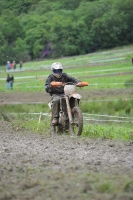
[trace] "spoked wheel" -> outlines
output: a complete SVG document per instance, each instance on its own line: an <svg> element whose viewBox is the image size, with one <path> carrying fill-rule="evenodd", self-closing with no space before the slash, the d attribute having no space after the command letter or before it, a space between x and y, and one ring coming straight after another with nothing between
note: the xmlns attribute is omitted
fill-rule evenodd
<svg viewBox="0 0 133 200"><path fill-rule="evenodd" d="M62 125L55 126L51 125L50 130L51 135L53 135L60 134L58 135L65 133L67 133L69 129L69 125L67 129L67 127L63 127Z"/></svg>
<svg viewBox="0 0 133 200"><path fill-rule="evenodd" d="M74 107L72 110L72 116L73 122L70 126L70 131L72 135L77 135L78 136L82 134L83 122L83 117L82 112L79 107Z"/></svg>
<svg viewBox="0 0 133 200"><path fill-rule="evenodd" d="M63 127L62 126L58 126L57 129L57 133L59 134L63 134L64 130L63 132Z"/></svg>
<svg viewBox="0 0 133 200"><path fill-rule="evenodd" d="M50 126L50 131L51 135L55 135L60 134L58 135L65 133L67 133L69 129L69 122L67 121L66 120L64 124L60 124L60 123L54 126L53 127L52 122Z"/></svg>
<svg viewBox="0 0 133 200"><path fill-rule="evenodd" d="M68 115L65 113L68 111L64 112L63 112L61 116L60 114L59 121L59 125L58 123L59 126L57 128L57 133L61 134L66 133L68 133L69 129L69 122Z"/></svg>
<svg viewBox="0 0 133 200"><path fill-rule="evenodd" d="M62 134L63 133L63 129L62 126L55 126L51 125L50 130L51 135L53 136L58 134Z"/></svg>
<svg viewBox="0 0 133 200"><path fill-rule="evenodd" d="M61 134L66 133L68 133L69 129L69 121L65 115L64 119L63 117L61 122L60 120L59 123L57 125L53 126L52 123L52 119L51 117L50 131L51 135Z"/></svg>
<svg viewBox="0 0 133 200"><path fill-rule="evenodd" d="M57 133L59 134L68 133L69 131L69 121L67 119L64 124L60 124L57 128Z"/></svg>

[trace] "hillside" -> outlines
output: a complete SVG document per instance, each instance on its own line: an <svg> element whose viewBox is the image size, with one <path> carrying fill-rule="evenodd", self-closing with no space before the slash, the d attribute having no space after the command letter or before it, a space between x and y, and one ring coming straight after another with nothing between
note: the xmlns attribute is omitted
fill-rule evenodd
<svg viewBox="0 0 133 200"><path fill-rule="evenodd" d="M0 46L0 64L5 64L8 60L12 62L14 60L18 62L21 60L25 61L34 60L41 60L45 58L55 58L69 56L81 55L94 52L100 50L126 45L133 44L133 33L132 28L133 14L132 10L133 4L132 0L81 0L72 0L74 1L66 0L60 1L56 0L52 1L46 0L17 0L7 1L0 0L0 33L1 37Z"/></svg>

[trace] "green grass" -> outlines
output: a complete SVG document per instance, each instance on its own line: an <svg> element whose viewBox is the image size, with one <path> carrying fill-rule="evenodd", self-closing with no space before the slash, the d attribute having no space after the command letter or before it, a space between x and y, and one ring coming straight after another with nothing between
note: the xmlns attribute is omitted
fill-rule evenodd
<svg viewBox="0 0 133 200"><path fill-rule="evenodd" d="M122 122L118 124L112 122L99 124L99 123L84 122L84 125L81 137L97 138L113 140L118 140L133 141L133 123L128 123ZM2 116L6 116L8 120L12 122L12 125L15 130L23 130L25 129L34 133L45 134L50 134L50 128L49 130L50 124L50 116L49 114L44 116L43 114L41 117L41 121L39 122L40 113L39 113L36 115L28 113L15 114L3 113L5 114L1 116L2 119Z"/></svg>
<svg viewBox="0 0 133 200"><path fill-rule="evenodd" d="M96 70L84 67L80 68L75 68L64 70L64 71L82 81L88 81L89 85L89 86L84 88L85 90L96 89L101 89L112 88L110 89L116 88L120 89L123 88L132 87L133 85L133 80L131 72L133 73L133 69L132 69L130 64L128 62L125 66L125 64L120 65L113 65L102 67L103 66L97 67L92 67ZM29 71L19 72L15 72L14 75L15 80L14 85L14 91L40 91L44 91L44 85L47 77L50 72L51 74L50 70L43 70L41 71L35 71L27 72ZM0 80L0 92L6 92L6 78L7 74L4 72L0 74L0 76L2 80ZM107 71L107 70L111 70L114 69L114 71ZM130 74L125 74L125 72L127 72ZM106 70L105 72L102 71Z"/></svg>
<svg viewBox="0 0 133 200"><path fill-rule="evenodd" d="M107 124L107 123L105 124L92 124L86 125L85 123L83 131L82 136L87 137L85 136L92 138L98 138L107 139L114 140L112 139L119 140L125 140L130 141L128 140L133 140L133 124L131 123L127 124L123 123L118 124L112 123Z"/></svg>
<svg viewBox="0 0 133 200"><path fill-rule="evenodd" d="M44 113L48 112L47 113L49 112L49 108L47 104L25 104L27 105L21 104L17 104L11 105L6 104L1 106L0 107L0 112L3 113L16 113L20 114L22 113L26 114L31 113L35 113L46 112Z"/></svg>
<svg viewBox="0 0 133 200"><path fill-rule="evenodd" d="M88 81L89 86L81 89L79 88L77 89L80 94L80 90L85 90L88 95L91 90L95 92L102 89L124 89L133 87L133 80L132 76L133 70L133 66L131 65L131 61L133 46L127 46L129 47L118 48L106 51L107 52L98 52L91 54L71 57L56 59L49 59L41 61L37 61L24 63L23 71L15 70L17 71L9 71L9 74L13 74L15 78L14 89L11 91L6 89L6 77L8 72L5 71L5 66L1 66L0 77L0 94L4 93L29 92L35 92L44 91L44 85L47 77L51 72L50 67L53 62L58 61L62 63L64 67L64 72L65 72L83 81ZM8 105L0 106L0 112L8 116L8 113L17 113L14 115L15 119L15 127L18 127L22 129L26 129L43 134L44 133L49 132L49 117L43 116L41 121L38 127L38 119L39 115L32 115L27 113L32 113L49 112L49 108L46 104L38 105L32 105ZM129 96L130 95L123 96L123 99L118 99L111 101L111 93L108 98L101 98L101 102L93 98L89 99L83 99L83 101L80 105L81 109L84 113L104 115L121 116L126 117L133 118L133 102L132 100L133 94ZM105 117L101 116L97 117L97 120L101 119L105 119L105 122L100 123L96 124L92 123L94 116L91 116L91 121L84 123L84 126L82 136L95 138L96 137L111 139L133 140L132 132L133 128L133 123L126 123L126 118L120 123L113 122L114 117L110 123L107 116Z"/></svg>
<svg viewBox="0 0 133 200"><path fill-rule="evenodd" d="M11 121L14 128L17 129L21 130L25 129L31 131L35 133L44 134L50 134L50 128L49 130L50 124L50 114L48 106L44 104L42 105L6 105L2 107L3 106L0 107L1 119L5 119ZM119 140L126 140L128 141L133 140L133 123L130 122L131 119L128 117L124 119L114 118L112 117L112 122L110 117L109 120L110 118L109 122L107 116L103 116L105 117L104 119L101 115L100 117L94 115L93 117L89 115L89 120L84 120L84 125L82 135L82 137L98 138L107 139L114 140L112 139ZM97 123L90 120L90 119L94 119L93 118L101 120L102 122ZM45 113L47 113L47 115L42 115L41 117L41 121L39 122L40 112ZM102 110L102 108L98 107L101 109L98 114L101 114ZM88 115L86 114L88 113L84 114L85 119ZM105 112L107 113L109 109ZM116 122L117 120L121 122ZM114 119L115 121L114 123L113 121ZM37 114L32 114L35 113ZM133 117L132 120L133 122Z"/></svg>
<svg viewBox="0 0 133 200"><path fill-rule="evenodd" d="M133 45L128 46L119 47L111 49L105 51L101 51L89 54L77 56L68 57L64 57L56 59L45 59L41 61L36 61L28 62L24 63L23 68L24 68L28 69L26 70L33 69L37 70L42 68L49 69L52 63L58 60L59 62L63 63L64 67L71 67L77 66L81 67L84 66L88 66L88 63L91 63L95 61L101 61L111 59L113 58L116 59L116 58L121 59L121 57L123 62L125 59L129 59L129 61L132 57ZM111 63L111 62L115 63L119 63L120 61L118 60L114 60L116 61L109 61L105 63ZM6 68L6 64L2 66L1 65L1 70L5 70ZM19 65L17 65L17 68L19 68ZM105 61L103 62L104 64L105 62Z"/></svg>
<svg viewBox="0 0 133 200"><path fill-rule="evenodd" d="M129 117L133 117L133 99L128 101L127 100L117 99L119 100L115 100L111 101L112 100L104 101L97 101L93 100L90 102L85 101L80 104L80 109L81 107L82 112L92 114L100 114L111 115L120 116Z"/></svg>
<svg viewBox="0 0 133 200"><path fill-rule="evenodd" d="M14 75L15 80L14 87L14 91L44 91L44 84L47 77L51 72L50 67L53 62L58 61L62 63L64 67L64 71L72 76L73 76L82 81L89 81L89 86L85 88L86 90L93 89L102 89L111 88L111 89L115 88L119 89L120 88L132 87L133 85L132 72L133 74L133 67L130 60L126 58L132 53L133 47L127 47L116 50L116 49L111 50L104 52L99 52L91 54L79 56L64 58L57 59L53 60L52 59L40 61L30 62L24 63L24 68L23 66L24 71L18 71L20 70L6 72L4 66L0 67L3 71L0 72L0 92L7 92L5 85L7 73ZM124 60L111 60L116 58L118 59L122 57ZM108 59L109 59L112 61L103 62Z"/></svg>

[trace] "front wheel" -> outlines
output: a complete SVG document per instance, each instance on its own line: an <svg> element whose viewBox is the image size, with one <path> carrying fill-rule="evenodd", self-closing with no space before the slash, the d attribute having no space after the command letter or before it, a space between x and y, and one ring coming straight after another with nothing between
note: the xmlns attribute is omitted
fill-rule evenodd
<svg viewBox="0 0 133 200"><path fill-rule="evenodd" d="M72 110L72 118L73 122L74 123L70 124L70 131L72 135L77 135L78 136L82 134L83 122L83 117L82 112L79 107L74 107Z"/></svg>

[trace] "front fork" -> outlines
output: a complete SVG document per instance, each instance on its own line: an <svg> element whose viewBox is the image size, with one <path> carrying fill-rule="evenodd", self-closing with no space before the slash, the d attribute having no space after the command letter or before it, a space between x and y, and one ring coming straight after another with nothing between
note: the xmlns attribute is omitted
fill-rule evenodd
<svg viewBox="0 0 133 200"><path fill-rule="evenodd" d="M70 105L69 98L68 96L65 96L67 109L69 121L70 124L73 124L73 121L71 109ZM73 99L75 100L74 105L74 106L78 106L79 104L78 100L77 99ZM62 99L60 99L61 111L62 113L62 102L61 104Z"/></svg>
<svg viewBox="0 0 133 200"><path fill-rule="evenodd" d="M68 115L69 119L69 123L72 124L73 123L72 114L69 102L69 98L70 97L66 96L66 102Z"/></svg>

